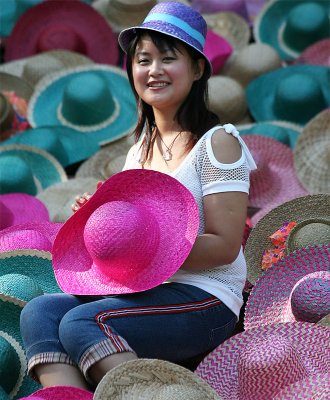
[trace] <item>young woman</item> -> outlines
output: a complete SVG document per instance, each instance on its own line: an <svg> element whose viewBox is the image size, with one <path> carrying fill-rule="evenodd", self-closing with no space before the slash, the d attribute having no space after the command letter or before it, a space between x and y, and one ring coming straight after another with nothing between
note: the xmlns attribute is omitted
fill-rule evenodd
<svg viewBox="0 0 330 400"><path fill-rule="evenodd" d="M139 116L135 131L136 143L129 151L124 169L142 168L156 170L173 176L191 191L199 207L200 221L199 234L189 255L178 272L173 275L167 283L137 294L83 298L66 294L45 295L35 298L24 307L21 317L21 329L29 364L29 372L45 386L66 384L84 388L98 383L105 373L122 362L139 357L163 359L178 363L211 350L225 340L233 331L243 302L242 293L246 278L246 265L241 246L247 211L250 171L256 167L250 153L233 125L221 126L219 119L207 109L207 82L211 72L211 64L202 51L207 29L204 19L192 8L176 2L161 3L154 7L140 26L121 31L118 42L127 54L127 72L137 100ZM120 341L121 347L116 348L94 320L100 312L119 309L124 310L137 306L142 311L135 315L108 319L109 329ZM77 210L89 199L86 195L76 201L72 209ZM159 311L151 315L142 312L150 306L157 306ZM208 307L199 307L207 302L213 303ZM168 312L174 304L176 310Z"/></svg>

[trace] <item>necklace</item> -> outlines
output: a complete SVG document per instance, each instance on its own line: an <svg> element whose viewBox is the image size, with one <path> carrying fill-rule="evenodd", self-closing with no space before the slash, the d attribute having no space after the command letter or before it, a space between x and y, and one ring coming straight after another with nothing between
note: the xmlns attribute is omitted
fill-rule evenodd
<svg viewBox="0 0 330 400"><path fill-rule="evenodd" d="M171 150L175 142L178 137L182 132L181 130L179 133L178 133L168 147L165 142L163 140L158 130L158 134L162 143L163 143L166 149L162 154L162 156L165 161L166 162L172 160L173 155Z"/></svg>

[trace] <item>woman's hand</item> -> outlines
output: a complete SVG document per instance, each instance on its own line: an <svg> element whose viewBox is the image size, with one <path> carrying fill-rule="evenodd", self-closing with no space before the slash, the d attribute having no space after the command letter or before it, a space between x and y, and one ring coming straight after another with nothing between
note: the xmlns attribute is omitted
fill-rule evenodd
<svg viewBox="0 0 330 400"><path fill-rule="evenodd" d="M75 201L75 202L71 207L73 212L75 212L79 210L82 206L88 202L88 201L92 196L93 195L88 192L86 192L81 195L76 196ZM100 188L99 187L104 183L102 181L98 181L96 186L96 190Z"/></svg>

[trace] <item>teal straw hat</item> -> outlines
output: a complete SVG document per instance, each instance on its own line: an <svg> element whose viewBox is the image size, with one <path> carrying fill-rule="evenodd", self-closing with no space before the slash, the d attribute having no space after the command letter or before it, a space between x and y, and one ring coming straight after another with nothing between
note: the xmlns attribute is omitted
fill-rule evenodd
<svg viewBox="0 0 330 400"><path fill-rule="evenodd" d="M39 192L47 187L59 182L68 180L67 175L62 166L52 155L45 151L31 146L19 144L12 144L4 146L0 146L0 194L19 192L26 193L31 195L35 195Z"/></svg>
<svg viewBox="0 0 330 400"><path fill-rule="evenodd" d="M24 249L20 250L14 250L0 253L0 279L3 275L10 274L21 274L33 279L38 285L44 293L59 293L61 291L55 279L52 266L52 257L50 252L35 250L27 250Z"/></svg>
<svg viewBox="0 0 330 400"><path fill-rule="evenodd" d="M118 67L102 65L89 65L66 69L46 76L39 81L30 100L28 108L28 119L31 127L62 125L82 132L101 145L114 141L129 134L135 126L137 118L136 102L125 72Z"/></svg>
<svg viewBox="0 0 330 400"><path fill-rule="evenodd" d="M0 379L0 399L18 399L39 389L40 385L27 375L27 363L20 331L20 313L25 304L33 298L43 294L42 290L33 278L13 271L13 273L4 274L0 276Z"/></svg>
<svg viewBox="0 0 330 400"><path fill-rule="evenodd" d="M62 126L46 126L37 128L25 130L24 132L17 134L2 142L0 145L17 144L23 144L35 147L46 151L55 157L63 167L66 167L73 164L87 159L96 153L100 148L97 142L96 143L92 136L68 127Z"/></svg>
<svg viewBox="0 0 330 400"><path fill-rule="evenodd" d="M239 125L237 127L241 135L250 134L255 134L270 137L290 147L290 148L294 148L299 135L300 135L302 128L298 125L284 121L269 121L267 122L262 122L249 124Z"/></svg>
<svg viewBox="0 0 330 400"><path fill-rule="evenodd" d="M274 0L267 2L255 19L253 30L254 37L257 42L261 42L268 43L276 49L282 59L288 61L292 60L298 57L301 52L309 46L322 39L329 37L330 33L330 24L329 26L330 11L329 2L326 0Z"/></svg>
<svg viewBox="0 0 330 400"><path fill-rule="evenodd" d="M318 113L330 106L330 69L324 66L314 65L291 65L293 66L282 67L273 71L264 74L251 81L246 88L246 97L250 113L257 122L263 121L282 120L295 123L300 125L304 125L313 117Z"/></svg>

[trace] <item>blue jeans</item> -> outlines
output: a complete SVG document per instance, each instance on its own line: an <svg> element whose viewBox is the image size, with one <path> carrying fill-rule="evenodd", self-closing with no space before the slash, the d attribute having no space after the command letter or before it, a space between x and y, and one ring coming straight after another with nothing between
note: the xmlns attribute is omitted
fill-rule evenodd
<svg viewBox="0 0 330 400"><path fill-rule="evenodd" d="M118 352L133 351L140 358L157 358L175 362L180 362L211 350L224 341L234 330L238 318L221 301L208 293L194 286L177 283L167 283L147 291L132 294L108 296L74 296L62 293L42 295L31 300L22 310L20 328L28 360L30 372L39 363L63 362L78 366L88 380L87 370L95 363L105 357Z"/></svg>

